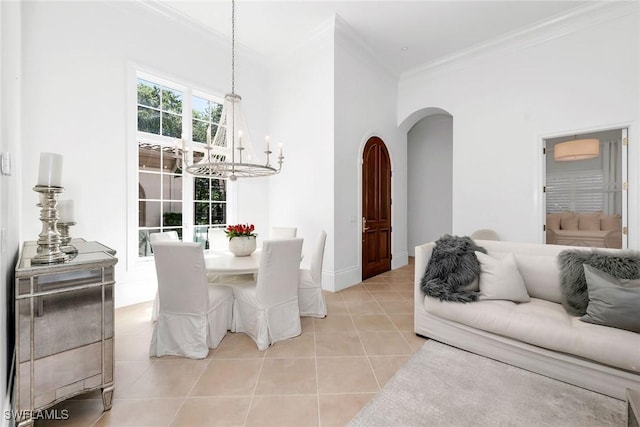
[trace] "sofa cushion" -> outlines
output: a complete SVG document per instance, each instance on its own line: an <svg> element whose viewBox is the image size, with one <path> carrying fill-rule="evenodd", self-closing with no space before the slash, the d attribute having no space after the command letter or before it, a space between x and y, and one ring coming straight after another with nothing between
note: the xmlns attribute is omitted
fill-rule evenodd
<svg viewBox="0 0 640 427"><path fill-rule="evenodd" d="M424 303L425 310L434 315L471 327L528 343L533 345L582 357L611 366L635 372L640 372L640 334L620 329L608 328L580 321L578 317L569 316L561 304L534 298L528 304L518 304L510 301L498 300L480 301L469 304L443 302L425 296Z"/></svg>
<svg viewBox="0 0 640 427"><path fill-rule="evenodd" d="M501 299L519 302L528 302L530 299L528 294L522 277L518 269L515 257L513 253L509 253L505 256L501 258L495 258L480 252L474 252L480 263L481 269L479 284L480 294L479 299L484 300Z"/></svg>
<svg viewBox="0 0 640 427"><path fill-rule="evenodd" d="M577 214L578 218L578 230L600 230L600 220L601 212L595 212L593 213L581 213Z"/></svg>
<svg viewBox="0 0 640 427"><path fill-rule="evenodd" d="M618 213L614 215L601 215L600 220L600 230L613 231L621 230L621 217Z"/></svg>
<svg viewBox="0 0 640 427"><path fill-rule="evenodd" d="M561 218L562 214L558 213L548 213L546 216L546 228L552 230L559 230L560 228Z"/></svg>
<svg viewBox="0 0 640 427"><path fill-rule="evenodd" d="M562 294L562 304L570 314L580 316L585 315L589 300L583 264L589 265L621 279L640 279L640 252L624 251L611 252L599 250L586 251L582 250L564 250L559 253L557 258L561 272L560 277L560 287Z"/></svg>
<svg viewBox="0 0 640 427"><path fill-rule="evenodd" d="M561 218L560 229L565 230L577 230L579 223L578 216L573 212L563 212Z"/></svg>
<svg viewBox="0 0 640 427"><path fill-rule="evenodd" d="M583 266L588 289L589 301L585 316L580 317L582 321L607 326L624 329L640 333L640 280L634 280L620 279L585 264Z"/></svg>

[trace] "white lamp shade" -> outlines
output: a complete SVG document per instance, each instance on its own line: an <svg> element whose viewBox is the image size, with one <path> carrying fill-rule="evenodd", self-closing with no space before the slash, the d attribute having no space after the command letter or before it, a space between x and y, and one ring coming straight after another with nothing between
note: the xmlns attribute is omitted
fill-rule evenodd
<svg viewBox="0 0 640 427"><path fill-rule="evenodd" d="M554 146L554 160L559 161L571 161L589 159L594 158L599 156L599 139L581 139L579 140L573 140L559 143Z"/></svg>

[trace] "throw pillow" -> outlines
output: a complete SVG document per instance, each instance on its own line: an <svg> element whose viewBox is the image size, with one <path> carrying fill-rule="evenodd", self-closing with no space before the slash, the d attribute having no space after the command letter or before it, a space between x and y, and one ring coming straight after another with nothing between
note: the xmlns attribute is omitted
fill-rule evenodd
<svg viewBox="0 0 640 427"><path fill-rule="evenodd" d="M602 215L600 218L600 229L607 231L617 230L621 230L621 217L618 213L614 215Z"/></svg>
<svg viewBox="0 0 640 427"><path fill-rule="evenodd" d="M577 215L573 212L563 212L561 218L561 223L560 228L563 230L578 230L578 225L579 223Z"/></svg>
<svg viewBox="0 0 640 427"><path fill-rule="evenodd" d="M524 281L518 269L515 257L513 253L509 253L503 259L496 259L490 256L480 252L474 252L480 263L481 269L479 283L480 293L479 300L508 300L516 302L526 302L530 301Z"/></svg>
<svg viewBox="0 0 640 427"><path fill-rule="evenodd" d="M558 253L557 260L560 270L560 287L562 294L562 304L570 315L579 316L585 315L589 299L583 264L586 264L621 279L640 279L640 252L630 251L609 252L593 250L589 251L583 250L566 250Z"/></svg>
<svg viewBox="0 0 640 427"><path fill-rule="evenodd" d="M588 288L589 301L586 313L580 320L591 323L618 328L640 333L640 280L620 279L587 265L583 266Z"/></svg>
<svg viewBox="0 0 640 427"><path fill-rule="evenodd" d="M580 230L600 230L600 220L601 212L596 212L592 213L582 213L578 214L578 221L579 219L578 228Z"/></svg>

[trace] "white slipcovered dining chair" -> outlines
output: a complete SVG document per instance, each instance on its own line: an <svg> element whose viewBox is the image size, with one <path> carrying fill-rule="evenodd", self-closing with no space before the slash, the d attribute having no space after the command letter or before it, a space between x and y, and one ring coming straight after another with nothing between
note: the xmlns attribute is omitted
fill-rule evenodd
<svg viewBox="0 0 640 427"><path fill-rule="evenodd" d="M231 283L235 299L234 304L232 332L244 332L254 340L259 350L265 350L269 345L281 340L301 335L301 326L298 302L298 289L299 269L303 239L266 240L263 244L258 272L256 280L239 283Z"/></svg>
<svg viewBox="0 0 640 427"><path fill-rule="evenodd" d="M326 316L327 312L326 304L322 290L322 267L324 250L327 236L325 231L321 231L316 240L311 257L309 268L301 268L299 272L299 282L298 295L300 314L302 316L309 316L322 318Z"/></svg>
<svg viewBox="0 0 640 427"><path fill-rule="evenodd" d="M150 235L150 243L153 252L154 243L165 241L180 241L179 236L176 231L172 230L172 231L152 233ZM157 291L153 304L152 308L151 319L153 322L157 321L159 309L159 297Z"/></svg>
<svg viewBox="0 0 640 427"><path fill-rule="evenodd" d="M228 247L228 239L225 232L224 228L215 228L213 227L208 229L208 234L209 248L215 250L226 250Z"/></svg>
<svg viewBox="0 0 640 427"><path fill-rule="evenodd" d="M270 231L270 240L279 239L289 239L297 237L297 227L272 227Z"/></svg>
<svg viewBox="0 0 640 427"><path fill-rule="evenodd" d="M228 286L209 286L206 280L206 272L203 252L201 243L165 241L155 243L154 248L160 298L158 319L153 331L150 347L150 356L174 355L200 359L207 357L210 348L216 348L232 326L233 292Z"/></svg>

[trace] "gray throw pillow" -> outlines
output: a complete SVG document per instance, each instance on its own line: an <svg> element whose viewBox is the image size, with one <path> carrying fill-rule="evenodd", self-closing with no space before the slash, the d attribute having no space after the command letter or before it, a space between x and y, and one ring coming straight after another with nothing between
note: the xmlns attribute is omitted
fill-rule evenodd
<svg viewBox="0 0 640 427"><path fill-rule="evenodd" d="M640 333L640 279L620 279L585 264L583 267L588 288L589 301L586 313L580 320L591 323L618 328Z"/></svg>
<svg viewBox="0 0 640 427"><path fill-rule="evenodd" d="M562 304L569 314L576 316L581 316L585 314L589 300L583 265L586 264L618 278L627 279L640 279L640 252L634 251L618 251L614 252L598 250L564 250L558 254L557 260L560 271L560 288L562 295Z"/></svg>

